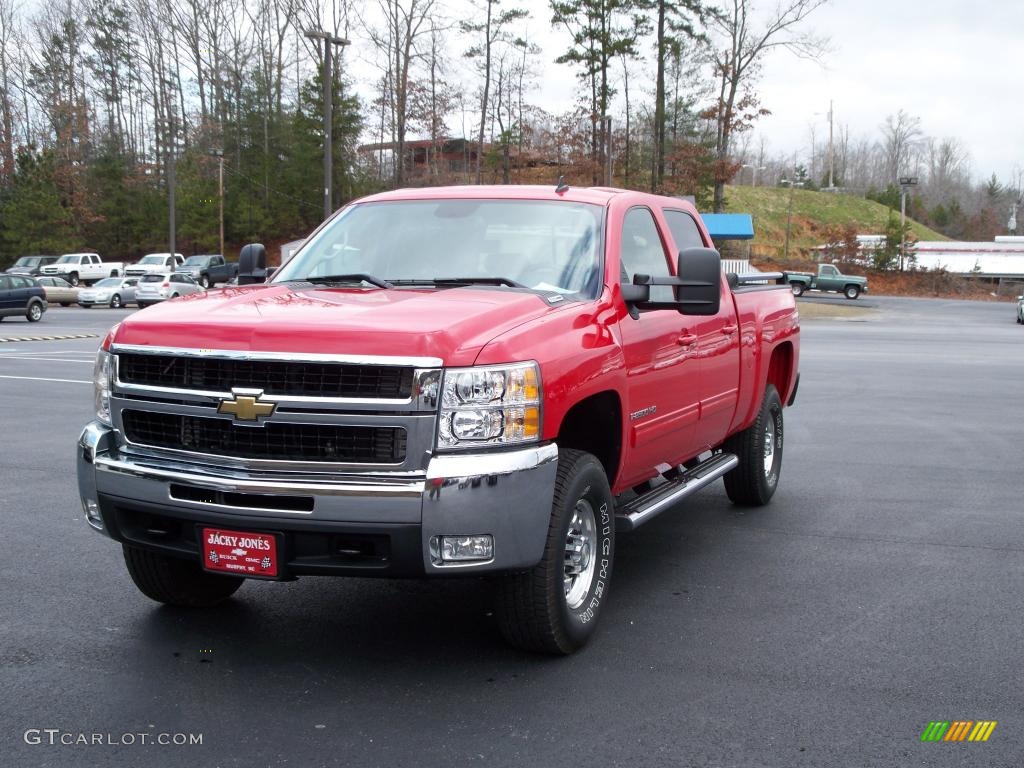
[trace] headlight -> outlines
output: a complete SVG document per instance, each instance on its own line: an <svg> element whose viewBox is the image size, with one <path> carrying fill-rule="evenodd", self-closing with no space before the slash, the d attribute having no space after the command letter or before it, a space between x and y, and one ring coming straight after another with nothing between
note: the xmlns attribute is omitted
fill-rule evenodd
<svg viewBox="0 0 1024 768"><path fill-rule="evenodd" d="M106 425L111 426L110 405L110 399L112 386L113 366L113 356L102 348L98 353L95 361L93 378L94 386L94 401L97 418Z"/></svg>
<svg viewBox="0 0 1024 768"><path fill-rule="evenodd" d="M438 433L438 449L472 448L482 445L502 445L538 441L541 431L540 378L537 363L531 362L500 366L446 369L443 377Z"/></svg>

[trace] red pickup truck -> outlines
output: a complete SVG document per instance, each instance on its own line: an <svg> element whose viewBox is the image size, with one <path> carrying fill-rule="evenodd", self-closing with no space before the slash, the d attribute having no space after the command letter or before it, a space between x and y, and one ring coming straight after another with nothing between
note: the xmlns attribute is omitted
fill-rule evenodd
<svg viewBox="0 0 1024 768"><path fill-rule="evenodd" d="M721 476L734 503L765 505L777 488L783 451L783 407L792 403L798 386L799 318L790 288L725 274L695 208L680 200L614 189L478 187L401 190L354 201L322 225L270 282L185 297L131 315L107 335L96 358L95 417L79 439L78 482L87 523L122 544L128 571L143 594L167 604L208 607L230 597L247 578L284 580L306 575L431 576L497 574L496 615L505 638L523 648L567 654L587 642L610 591L616 534L633 529ZM240 283L262 266L261 246L246 246Z"/></svg>

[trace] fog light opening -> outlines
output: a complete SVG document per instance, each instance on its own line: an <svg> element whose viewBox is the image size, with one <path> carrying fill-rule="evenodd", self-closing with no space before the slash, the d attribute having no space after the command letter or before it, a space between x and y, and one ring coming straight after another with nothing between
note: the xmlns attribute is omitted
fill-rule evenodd
<svg viewBox="0 0 1024 768"><path fill-rule="evenodd" d="M91 526L98 530L102 530L104 527L98 504L95 500L82 498L82 502L83 510L87 521Z"/></svg>
<svg viewBox="0 0 1024 768"><path fill-rule="evenodd" d="M457 535L435 536L430 538L430 550L432 559L436 565L464 562L477 562L493 560L494 554L493 535Z"/></svg>

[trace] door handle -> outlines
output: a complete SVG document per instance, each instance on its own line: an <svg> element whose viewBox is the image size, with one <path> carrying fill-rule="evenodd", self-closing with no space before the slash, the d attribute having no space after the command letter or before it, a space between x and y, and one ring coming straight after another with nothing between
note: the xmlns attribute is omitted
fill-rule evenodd
<svg viewBox="0 0 1024 768"><path fill-rule="evenodd" d="M721 328L721 333L725 335L730 335L734 334L737 330L737 325L726 325Z"/></svg>
<svg viewBox="0 0 1024 768"><path fill-rule="evenodd" d="M684 332L684 333L677 337L677 344L684 346L689 346L695 343L698 339L697 335Z"/></svg>

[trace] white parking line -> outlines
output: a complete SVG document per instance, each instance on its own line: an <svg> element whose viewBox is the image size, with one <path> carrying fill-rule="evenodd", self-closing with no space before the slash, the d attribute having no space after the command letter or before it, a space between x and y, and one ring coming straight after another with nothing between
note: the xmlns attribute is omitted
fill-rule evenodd
<svg viewBox="0 0 1024 768"><path fill-rule="evenodd" d="M0 359L11 359L25 361L43 361L66 362L93 364L94 360L87 360L63 358L42 357L36 356L8 355L0 355Z"/></svg>
<svg viewBox="0 0 1024 768"><path fill-rule="evenodd" d="M11 379L37 381L68 383L93 384L92 380L79 380L65 379L49 378L25 376L0 375L0 379Z"/></svg>

